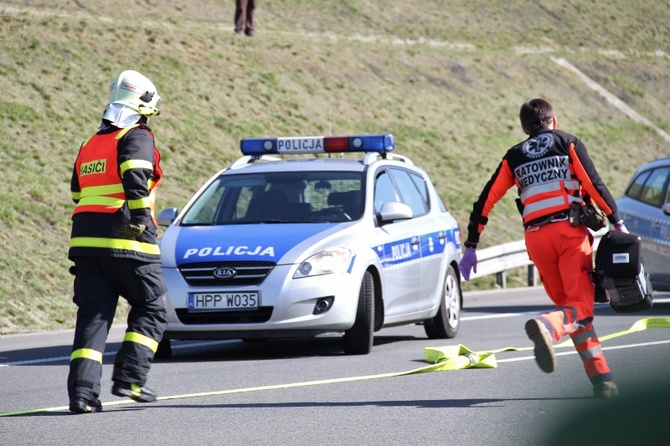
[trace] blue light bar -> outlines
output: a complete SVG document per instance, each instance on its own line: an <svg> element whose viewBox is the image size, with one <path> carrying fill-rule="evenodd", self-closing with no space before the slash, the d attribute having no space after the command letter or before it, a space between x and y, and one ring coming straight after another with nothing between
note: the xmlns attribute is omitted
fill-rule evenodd
<svg viewBox="0 0 670 446"><path fill-rule="evenodd" d="M384 153L392 151L394 147L394 136L390 134L381 134L377 135L331 136L292 137L244 138L240 140L240 147L243 154L254 156L266 154L305 154L328 153L367 152L373 152Z"/></svg>

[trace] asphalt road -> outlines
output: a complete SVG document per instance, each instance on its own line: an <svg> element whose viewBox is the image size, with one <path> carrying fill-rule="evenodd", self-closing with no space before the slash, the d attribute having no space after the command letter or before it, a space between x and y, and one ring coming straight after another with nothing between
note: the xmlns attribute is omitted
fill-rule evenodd
<svg viewBox="0 0 670 446"><path fill-rule="evenodd" d="M319 445L549 445L595 438L590 444L657 444L669 435L666 398L670 398L670 329L652 328L622 335L638 320L670 317L670 293L658 293L655 307L649 312L621 316L606 305L597 306L595 326L601 339L613 334L623 334L603 341L604 351L623 395L615 400L594 400L580 360L572 347L558 348L558 370L548 375L538 369L529 350L496 353L497 367L385 376L414 370L429 365L424 359L425 348L460 344L479 353L510 347L531 347L522 327L527 319L551 307L541 288L467 294L460 333L454 340L428 340L420 326L394 327L378 332L372 353L364 356L343 356L339 337L330 336L310 340L249 343L234 341L175 343L172 359L155 361L148 384L162 396L156 403L139 404L110 395L112 355L119 347L124 327L115 327L110 336L103 369L103 414L70 415L67 409L66 379L72 331L0 337L0 415L20 413L0 418L0 444L15 445L111 444Z"/></svg>

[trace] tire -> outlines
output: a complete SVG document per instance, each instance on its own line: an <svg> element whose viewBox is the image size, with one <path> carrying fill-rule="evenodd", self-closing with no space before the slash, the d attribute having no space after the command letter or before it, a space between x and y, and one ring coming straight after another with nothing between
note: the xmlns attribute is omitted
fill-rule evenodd
<svg viewBox="0 0 670 446"><path fill-rule="evenodd" d="M370 272L366 270L361 286L359 294L357 314L354 324L349 330L345 331L343 338L343 345L344 353L348 355L361 355L370 353L373 344L374 332L374 280Z"/></svg>
<svg viewBox="0 0 670 446"><path fill-rule="evenodd" d="M171 357L172 353L171 340L169 339L164 339L159 342L156 352L154 356L157 358L167 358Z"/></svg>
<svg viewBox="0 0 670 446"><path fill-rule="evenodd" d="M460 324L460 316L462 297L457 275L452 266L450 265L447 270L442 291L442 296L440 306L435 317L424 321L424 329L429 339L443 339L455 337L458 332Z"/></svg>

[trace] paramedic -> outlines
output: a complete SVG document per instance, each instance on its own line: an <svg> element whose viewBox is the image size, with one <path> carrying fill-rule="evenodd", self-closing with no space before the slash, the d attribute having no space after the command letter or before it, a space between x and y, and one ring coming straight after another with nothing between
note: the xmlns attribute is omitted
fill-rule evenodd
<svg viewBox="0 0 670 446"><path fill-rule="evenodd" d="M571 210L593 201L604 213L617 231L628 232L618 213L615 201L599 175L582 141L573 135L557 129L557 120L551 104L539 97L524 103L520 109L520 121L522 129L528 138L509 149L474 204L469 223L466 250L459 266L464 279L468 281L472 271L476 272L477 261L476 248L493 207L513 185L520 195L517 201L525 229L525 243L530 259L536 266L546 292L556 306L554 310L526 322L525 329L534 346L535 359L541 371L552 373L557 365L553 343L566 335L570 336L582 360L585 371L592 384L595 397L606 398L617 396L618 392L592 323L594 316L594 287L590 274L592 267L592 236L586 226L571 217Z"/></svg>

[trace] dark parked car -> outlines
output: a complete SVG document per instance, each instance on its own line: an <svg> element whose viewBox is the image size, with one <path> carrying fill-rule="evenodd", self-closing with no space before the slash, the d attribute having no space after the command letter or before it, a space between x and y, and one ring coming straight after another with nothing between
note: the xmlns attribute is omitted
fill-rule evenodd
<svg viewBox="0 0 670 446"><path fill-rule="evenodd" d="M662 291L670 291L670 157L665 157L646 164L639 168L633 176L626 189L624 194L617 202L621 215L624 220L629 231L642 239L642 252L645 269L650 275L654 289Z"/></svg>

